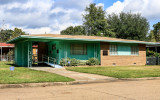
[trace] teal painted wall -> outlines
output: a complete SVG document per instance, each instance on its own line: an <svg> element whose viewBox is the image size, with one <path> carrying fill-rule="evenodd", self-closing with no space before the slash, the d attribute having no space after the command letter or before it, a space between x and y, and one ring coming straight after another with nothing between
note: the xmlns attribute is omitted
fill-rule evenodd
<svg viewBox="0 0 160 100"><path fill-rule="evenodd" d="M16 43L15 44L15 64L19 66L28 66L28 64L30 65L31 67L32 63L32 43L30 42L22 42L24 41ZM28 63L28 56L31 56L29 58L30 58L29 61L29 63ZM29 52L27 51L29 50ZM29 53L29 55L27 54ZM29 49L28 48L29 46Z"/></svg>
<svg viewBox="0 0 160 100"><path fill-rule="evenodd" d="M48 51L49 49L48 54L49 56L54 58L57 59L57 63L59 63L62 58L68 58L66 57L73 58L81 60L88 60L90 58L94 57L99 59L100 61L100 43L92 43L80 42L76 42L60 41L51 41L53 42L49 42L48 45ZM81 43L86 43L87 45L87 55L71 55L70 52L70 46L72 43L83 44ZM52 45L53 45L56 44L56 49L52 49ZM58 54L57 52L58 50Z"/></svg>
<svg viewBox="0 0 160 100"><path fill-rule="evenodd" d="M131 46L126 44L127 45L123 44L119 44L118 47L118 55L131 55Z"/></svg>
<svg viewBox="0 0 160 100"><path fill-rule="evenodd" d="M117 51L118 55L131 55L131 46L138 46L138 44L129 44L115 43L109 43L112 44L117 45Z"/></svg>
<svg viewBox="0 0 160 100"><path fill-rule="evenodd" d="M60 62L60 59L69 57L70 58L75 58L81 60L88 60L90 58L94 57L99 59L100 61L100 43L93 43L79 42L72 42L62 41L58 43L57 43L59 47L57 47L59 50L59 52L58 57ZM70 50L70 46L72 43L76 43L80 44L85 43L87 44L87 55L71 55Z"/></svg>
<svg viewBox="0 0 160 100"><path fill-rule="evenodd" d="M57 49L59 52L60 46L59 41L50 41L52 42L48 42L48 56L53 58L57 59L56 62L59 63L59 53L57 53ZM52 45L56 45L56 49L52 49Z"/></svg>

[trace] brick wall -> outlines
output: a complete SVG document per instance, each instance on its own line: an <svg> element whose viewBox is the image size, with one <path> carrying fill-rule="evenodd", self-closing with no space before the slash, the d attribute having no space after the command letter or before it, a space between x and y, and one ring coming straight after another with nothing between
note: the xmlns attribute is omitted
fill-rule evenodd
<svg viewBox="0 0 160 100"><path fill-rule="evenodd" d="M135 56L137 55L130 55L126 56L125 54L125 56L117 55L110 55L109 50L109 43L102 42L101 45L101 65L103 66L107 66L114 65L114 64L118 66L125 65L145 65L146 63L146 48L144 44L139 44L139 55ZM108 55L107 56L103 56L103 50L107 50L108 51Z"/></svg>

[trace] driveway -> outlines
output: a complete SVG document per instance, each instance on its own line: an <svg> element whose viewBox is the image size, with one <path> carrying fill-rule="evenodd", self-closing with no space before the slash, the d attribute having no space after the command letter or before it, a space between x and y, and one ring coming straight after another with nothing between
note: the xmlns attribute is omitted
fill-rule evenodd
<svg viewBox="0 0 160 100"><path fill-rule="evenodd" d="M0 99L3 100L160 100L160 80L146 80L144 81L131 81L111 82L104 83L86 84L72 85L58 86L42 87L22 88L12 88L0 89Z"/></svg>
<svg viewBox="0 0 160 100"><path fill-rule="evenodd" d="M87 81L98 81L96 82L104 81L108 81L106 80L110 81L115 80L117 79L115 78L104 76L94 74L82 73L71 71L69 71L64 68L58 68L44 67L34 67L30 69L45 71L58 74L64 76L69 77L75 79L75 80L80 82Z"/></svg>

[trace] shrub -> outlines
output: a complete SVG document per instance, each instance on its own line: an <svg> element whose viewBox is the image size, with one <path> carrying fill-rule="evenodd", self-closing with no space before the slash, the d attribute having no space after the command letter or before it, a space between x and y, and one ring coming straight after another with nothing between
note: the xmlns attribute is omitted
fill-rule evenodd
<svg viewBox="0 0 160 100"><path fill-rule="evenodd" d="M82 66L86 65L86 62L89 60L80 60L79 65Z"/></svg>
<svg viewBox="0 0 160 100"><path fill-rule="evenodd" d="M78 66L80 62L80 61L74 58L73 59L69 58L62 58L60 61L60 65L63 66Z"/></svg>
<svg viewBox="0 0 160 100"><path fill-rule="evenodd" d="M99 62L97 58L89 58L87 62L86 63L86 64L91 66L95 65L99 65Z"/></svg>
<svg viewBox="0 0 160 100"><path fill-rule="evenodd" d="M80 63L80 61L74 58L70 60L70 65L73 66L78 66Z"/></svg>
<svg viewBox="0 0 160 100"><path fill-rule="evenodd" d="M146 56L149 57L160 57L160 54L154 51L149 50L149 47L146 52Z"/></svg>
<svg viewBox="0 0 160 100"><path fill-rule="evenodd" d="M70 58L62 58L60 61L60 65L63 66L68 66L71 65L67 62L70 62Z"/></svg>

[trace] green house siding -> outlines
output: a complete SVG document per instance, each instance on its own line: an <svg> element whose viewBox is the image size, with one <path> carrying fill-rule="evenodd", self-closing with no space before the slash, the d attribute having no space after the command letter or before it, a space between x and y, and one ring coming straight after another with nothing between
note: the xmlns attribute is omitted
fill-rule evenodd
<svg viewBox="0 0 160 100"><path fill-rule="evenodd" d="M59 45L60 46L59 49L59 59L60 57L59 61L61 58L68 58L66 57L73 58L81 60L88 60L90 58L94 57L99 59L100 61L100 43L93 43L79 42L60 42ZM79 44L86 44L87 46L87 54L85 55L72 55L71 52L71 44L74 44L72 43Z"/></svg>
<svg viewBox="0 0 160 100"><path fill-rule="evenodd" d="M52 57L53 58L57 59L57 63L59 64L60 60L63 58L68 58L66 57L73 58L81 60L88 60L90 58L94 57L99 59L100 61L100 43L94 43L80 42L64 41L50 41L52 42L48 42L48 56ZM87 54L85 55L72 55L71 52L71 44L75 44L73 43L78 44L86 44L87 46ZM52 49L52 45L56 45L56 49Z"/></svg>
<svg viewBox="0 0 160 100"><path fill-rule="evenodd" d="M19 43L15 43L15 64L19 66L29 66L27 65L31 66L32 62L32 43L30 42L17 42ZM29 54L29 58L28 56ZM28 61L29 59L29 63Z"/></svg>
<svg viewBox="0 0 160 100"><path fill-rule="evenodd" d="M118 46L118 55L131 55L131 46L130 45L126 45L122 44L124 45L121 44L119 45Z"/></svg>
<svg viewBox="0 0 160 100"><path fill-rule="evenodd" d="M131 47L134 46L138 46L138 44L129 44L115 43L110 43L110 45L117 45L117 55L131 55Z"/></svg>
<svg viewBox="0 0 160 100"><path fill-rule="evenodd" d="M48 42L48 56L56 59L56 63L59 63L59 52L60 48L59 41L50 41L52 42ZM54 50L52 46L55 45L56 46Z"/></svg>

